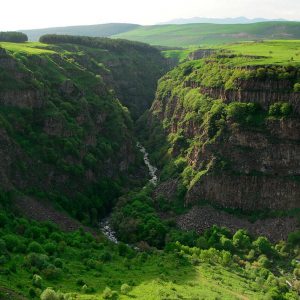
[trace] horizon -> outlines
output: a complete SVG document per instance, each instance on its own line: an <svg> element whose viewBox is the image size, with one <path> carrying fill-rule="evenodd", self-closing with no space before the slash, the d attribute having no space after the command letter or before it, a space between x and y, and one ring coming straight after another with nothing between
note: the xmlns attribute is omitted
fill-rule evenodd
<svg viewBox="0 0 300 300"><path fill-rule="evenodd" d="M15 31L59 27L78 26L113 23L124 23L144 25L156 25L178 19L204 18L215 19L234 18L245 17L249 19L263 18L268 20L279 19L285 19L288 21L300 21L300 3L296 0L288 0L284 3L277 0L274 1L268 0L261 1L257 0L212 0L208 3L203 0L188 0L183 3L178 0L167 0L163 2L156 0L151 2L134 0L124 1L117 0L105 1L101 3L96 0L87 0L83 3L79 2L53 0L52 2L41 3L36 0L29 0L25 2L18 0L13 0L9 2L2 4L2 12L0 20L0 31ZM256 8L258 4L260 8L260 13L256 14Z"/></svg>

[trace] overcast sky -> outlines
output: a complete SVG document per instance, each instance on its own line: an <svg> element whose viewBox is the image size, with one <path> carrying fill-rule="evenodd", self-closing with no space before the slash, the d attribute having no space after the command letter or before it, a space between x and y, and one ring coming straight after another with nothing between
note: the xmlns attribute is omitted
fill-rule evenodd
<svg viewBox="0 0 300 300"><path fill-rule="evenodd" d="M300 0L147 0L50 0L1 0L0 4L0 30L13 30L61 26L118 22L135 23L147 25L153 24L177 18L204 17L215 17L219 18L245 16L251 18L259 17L270 18L281 18L293 20L300 20Z"/></svg>

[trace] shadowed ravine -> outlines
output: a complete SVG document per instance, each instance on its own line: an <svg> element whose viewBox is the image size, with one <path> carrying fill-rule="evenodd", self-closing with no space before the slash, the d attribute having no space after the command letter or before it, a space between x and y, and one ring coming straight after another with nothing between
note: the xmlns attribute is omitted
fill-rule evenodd
<svg viewBox="0 0 300 300"><path fill-rule="evenodd" d="M144 162L147 167L149 172L150 178L149 182L156 186L158 182L158 178L156 174L157 170L157 168L151 164L150 160L149 159L149 154L146 150L144 146L139 142L137 142L136 146L143 155ZM116 232L111 228L110 216L108 216L108 217L100 221L100 229L105 236L111 241L114 243L118 243L118 240L116 236Z"/></svg>

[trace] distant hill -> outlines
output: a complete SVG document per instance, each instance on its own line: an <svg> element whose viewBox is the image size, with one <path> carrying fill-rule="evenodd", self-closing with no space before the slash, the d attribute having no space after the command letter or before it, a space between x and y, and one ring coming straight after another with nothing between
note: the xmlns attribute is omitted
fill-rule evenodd
<svg viewBox="0 0 300 300"><path fill-rule="evenodd" d="M72 26L64 27L44 28L42 29L20 30L27 35L30 41L38 41L41 36L47 34L59 34L76 35L96 37L106 37L132 30L137 28L141 26L136 24L118 23L107 23L109 24L87 25Z"/></svg>
<svg viewBox="0 0 300 300"><path fill-rule="evenodd" d="M287 21L283 19L271 19L273 20L262 18L258 18L250 19L245 17L227 18L208 18L198 17L194 17L192 18L183 18L175 19L165 22L160 23L157 25L176 24L185 24L200 23L221 24L248 24L261 22L282 21Z"/></svg>
<svg viewBox="0 0 300 300"><path fill-rule="evenodd" d="M208 45L217 45L219 44L246 41L273 40L279 39L290 40L300 39L300 22L283 22L277 21L275 22L267 22L248 24L198 24L166 25L142 26L130 31L115 35L116 38L121 38L148 43L154 45L181 47Z"/></svg>

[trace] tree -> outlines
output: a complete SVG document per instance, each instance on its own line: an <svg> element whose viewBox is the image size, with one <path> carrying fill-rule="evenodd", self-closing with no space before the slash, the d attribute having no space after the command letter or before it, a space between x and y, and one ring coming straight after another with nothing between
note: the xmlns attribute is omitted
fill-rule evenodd
<svg viewBox="0 0 300 300"><path fill-rule="evenodd" d="M5 42L11 42L20 43L28 41L28 38L26 34L19 32L0 32L0 41Z"/></svg>
<svg viewBox="0 0 300 300"><path fill-rule="evenodd" d="M250 237L248 236L246 231L242 229L240 229L234 234L233 239L233 244L236 248L241 249L247 249L249 248L251 244Z"/></svg>

